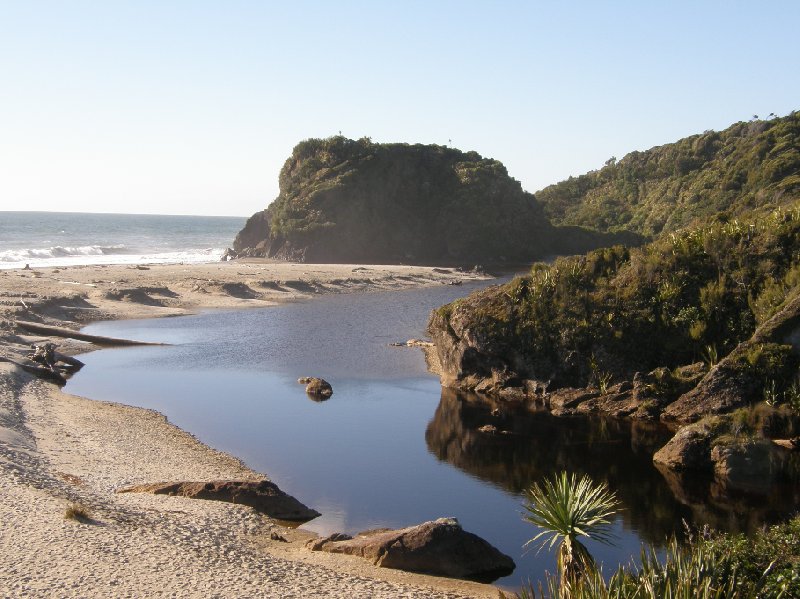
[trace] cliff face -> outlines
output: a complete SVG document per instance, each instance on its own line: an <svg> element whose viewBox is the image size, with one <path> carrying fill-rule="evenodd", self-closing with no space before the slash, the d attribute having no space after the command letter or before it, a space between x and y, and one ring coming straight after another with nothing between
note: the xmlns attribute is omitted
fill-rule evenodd
<svg viewBox="0 0 800 599"><path fill-rule="evenodd" d="M340 137L306 141L297 145L280 173L280 194L266 210L253 216L236 239L233 250L241 255L256 255L289 260L332 263L374 263L457 264L525 262L547 254L571 249L563 234L556 234L533 195L523 191L519 182L510 177L501 162L442 146L371 143L367 138L355 141ZM574 238L576 247L595 247L607 242L607 237L577 228L565 237Z"/></svg>

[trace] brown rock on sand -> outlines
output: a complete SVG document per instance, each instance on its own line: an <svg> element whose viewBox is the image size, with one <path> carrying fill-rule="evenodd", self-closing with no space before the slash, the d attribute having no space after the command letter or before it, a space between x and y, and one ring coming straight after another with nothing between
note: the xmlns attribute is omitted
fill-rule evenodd
<svg viewBox="0 0 800 599"><path fill-rule="evenodd" d="M377 566L450 577L488 581L510 574L515 568L514 561L478 536L463 530L455 518L441 518L414 526L397 530L381 530L362 533L353 538L337 533L325 539L311 541L308 545L312 550L355 555L371 560Z"/></svg>
<svg viewBox="0 0 800 599"><path fill-rule="evenodd" d="M117 490L118 493L148 493L221 501L250 506L274 519L305 522L320 516L320 513L306 506L293 497L280 490L276 484L262 479L261 481L225 481L157 483L138 485Z"/></svg>

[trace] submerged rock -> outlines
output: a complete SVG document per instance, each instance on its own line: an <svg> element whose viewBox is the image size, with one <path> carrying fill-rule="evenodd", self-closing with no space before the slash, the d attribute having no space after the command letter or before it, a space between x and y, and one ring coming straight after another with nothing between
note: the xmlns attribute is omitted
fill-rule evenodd
<svg viewBox="0 0 800 599"><path fill-rule="evenodd" d="M320 517L320 513L306 506L293 497L280 490L276 484L262 479L261 481L221 481L199 482L164 482L138 485L118 490L117 493L147 493L222 501L249 506L275 519L304 522Z"/></svg>
<svg viewBox="0 0 800 599"><path fill-rule="evenodd" d="M403 529L369 531L350 538L346 535L337 534L327 538L310 541L307 546L312 550L355 555L368 559L378 566L415 572L473 580L490 581L509 574L515 569L514 561L478 536L463 530L455 518L442 518Z"/></svg>

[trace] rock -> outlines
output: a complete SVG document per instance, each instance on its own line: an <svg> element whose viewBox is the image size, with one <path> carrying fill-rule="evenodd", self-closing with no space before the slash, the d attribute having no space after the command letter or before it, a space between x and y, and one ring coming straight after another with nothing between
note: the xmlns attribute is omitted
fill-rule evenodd
<svg viewBox="0 0 800 599"><path fill-rule="evenodd" d="M334 533L326 537L317 539L313 539L307 543L307 547L313 551L321 551L326 544L335 542L351 540L353 537L343 533Z"/></svg>
<svg viewBox="0 0 800 599"><path fill-rule="evenodd" d="M568 415L577 413L577 409L582 403L593 399L599 396L598 392L586 389L564 388L552 392L548 395L548 399L551 410L554 415Z"/></svg>
<svg viewBox="0 0 800 599"><path fill-rule="evenodd" d="M785 450L792 451L797 451L800 447L800 438L796 438L792 439L773 439L772 441L776 446L780 447Z"/></svg>
<svg viewBox="0 0 800 599"><path fill-rule="evenodd" d="M118 490L117 493L147 493L222 501L250 506L274 519L304 522L317 518L321 513L306 506L293 497L283 492L273 482L263 480L259 481L221 481L199 482L164 482L138 485Z"/></svg>
<svg viewBox="0 0 800 599"><path fill-rule="evenodd" d="M707 415L727 413L762 399L763 374L760 376L752 372L748 360L759 349L768 344L788 344L795 357L800 353L800 294L796 294L774 316L757 329L752 338L742 343L708 372L695 388L685 393L667 408L662 415L663 420L682 422L693 422ZM780 376L772 374L776 379Z"/></svg>
<svg viewBox="0 0 800 599"><path fill-rule="evenodd" d="M769 439L750 440L740 443L713 446L711 453L711 460L713 464L715 478L728 489L753 493L768 493L783 465L780 454L783 450L777 449Z"/></svg>
<svg viewBox="0 0 800 599"><path fill-rule="evenodd" d="M758 384L747 372L735 366L734 362L737 357L737 352L733 352L707 373L696 387L685 393L667 407L662 414L661 420L684 423L695 422L705 416L730 412L746 405L757 398Z"/></svg>
<svg viewBox="0 0 800 599"><path fill-rule="evenodd" d="M487 582L512 573L515 567L514 561L476 535L464 531L455 518L442 518L403 529L362 533L351 539L335 540L331 537L310 542L308 546L314 550L349 554L366 558L378 566L428 574L483 581Z"/></svg>
<svg viewBox="0 0 800 599"><path fill-rule="evenodd" d="M306 393L314 398L320 398L327 399L333 394L332 385L323 379L315 377L302 377L298 379L298 383L306 385Z"/></svg>
<svg viewBox="0 0 800 599"><path fill-rule="evenodd" d="M496 393L499 398L505 401L512 402L521 402L525 401L527 397L525 389L524 387L509 386L499 389Z"/></svg>
<svg viewBox="0 0 800 599"><path fill-rule="evenodd" d="M405 342L393 342L388 345L395 347L417 347L428 348L433 347L434 344L432 342L423 340L415 339L410 339Z"/></svg>
<svg viewBox="0 0 800 599"><path fill-rule="evenodd" d="M682 427L668 443L654 454L653 461L674 470L682 471L686 470L707 471L711 470L712 465L710 456L712 436L711 428L702 423Z"/></svg>

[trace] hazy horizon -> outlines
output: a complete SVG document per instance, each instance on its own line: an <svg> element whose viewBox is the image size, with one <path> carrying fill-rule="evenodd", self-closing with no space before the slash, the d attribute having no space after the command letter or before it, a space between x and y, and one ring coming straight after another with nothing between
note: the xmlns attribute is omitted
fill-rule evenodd
<svg viewBox="0 0 800 599"><path fill-rule="evenodd" d="M607 159L671 142L686 136L772 113L781 116L799 108L800 82L793 75L800 45L794 30L800 16L800 3L676 2L664 5L627 2L570 4L443 2L371 3L215 3L174 2L64 3L47 0L0 4L0 75L8 91L0 117L0 194L4 210L145 214L247 216L267 206L277 196L279 171L295 144L307 138L337 135L374 141L447 145L500 160L528 192L601 167Z"/></svg>

